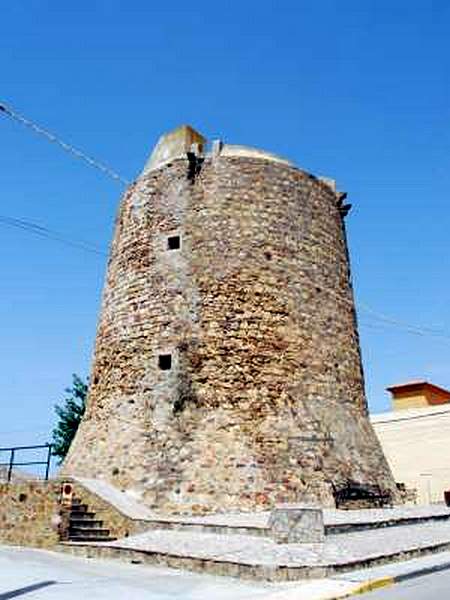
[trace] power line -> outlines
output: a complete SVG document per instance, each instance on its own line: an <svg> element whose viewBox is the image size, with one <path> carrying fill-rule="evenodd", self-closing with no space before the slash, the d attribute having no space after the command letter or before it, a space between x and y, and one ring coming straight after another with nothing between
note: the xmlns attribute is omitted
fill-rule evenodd
<svg viewBox="0 0 450 600"><path fill-rule="evenodd" d="M392 423L396 423L402 421L409 421L413 420L431 418L435 416L439 416L444 414L450 416L450 410L441 410L426 414L422 414L407 416L403 416L399 418L383 420L374 421L378 424ZM378 416L376 413L372 416Z"/></svg>
<svg viewBox="0 0 450 600"><path fill-rule="evenodd" d="M415 335L439 338L450 339L450 333L440 330L418 326L406 323L387 316L383 313L379 313L371 308L365 303L359 303L355 302L356 308L361 310L368 317L374 320L367 322L361 322L359 325L380 331L392 329ZM58 232L29 221L0 215L0 225L5 225L10 227L14 227L46 239L57 241L66 245L80 249L90 253L106 257L107 253L96 246L87 242L71 239Z"/></svg>
<svg viewBox="0 0 450 600"><path fill-rule="evenodd" d="M43 434L48 435L49 431L48 427L47 429L37 430L33 429L27 430L20 430L4 431L0 432L0 436L5 436L15 434L30 433L39 434L39 435Z"/></svg>
<svg viewBox="0 0 450 600"><path fill-rule="evenodd" d="M30 129L37 134L45 138L49 141L58 145L66 152L87 163L92 167L95 168L111 178L127 186L131 183L111 168L86 154L72 145L65 142L60 138L12 109L4 103L0 103L0 112L2 112L17 122Z"/></svg>
<svg viewBox="0 0 450 600"><path fill-rule="evenodd" d="M450 332L443 330L436 330L406 323L392 318L378 317L378 313L370 308L370 314L366 308L362 308L362 311L367 313L363 316L373 319L367 323L361 322L361 325L370 328L382 330L386 328L405 332L410 334L437 338L450 339ZM356 308L361 307L359 304Z"/></svg>
<svg viewBox="0 0 450 600"><path fill-rule="evenodd" d="M450 337L450 333L449 335L443 333L441 334L431 334L427 332L411 328L405 327L397 327L394 325L390 325L386 323L376 322L378 321L371 322L367 322L359 321L359 328L368 328L380 332L393 332L405 333L418 336L427 337L431 337L447 341Z"/></svg>
<svg viewBox="0 0 450 600"><path fill-rule="evenodd" d="M403 321L398 320L374 310L369 306L363 302L358 304L361 309L373 318L384 323L404 328L409 329L411 333L420 333L437 336L450 337L450 333L443 330L421 326L412 325Z"/></svg>
<svg viewBox="0 0 450 600"><path fill-rule="evenodd" d="M382 313L377 312L364 303L356 303L356 307L374 321L362 322L359 325L381 331L388 329L394 329L415 335L450 339L450 333L440 330L418 326L399 321ZM102 256L107 256L107 253L96 246L87 242L71 239L58 232L29 221L0 215L0 225L4 225L17 228L32 234L48 239L62 243L69 246L81 249L87 252Z"/></svg>
<svg viewBox="0 0 450 600"><path fill-rule="evenodd" d="M0 103L0 110L14 120L38 134L44 137L49 141L58 145L65 151L95 168L111 178L128 186L130 182L110 168L69 144L32 121L15 111L5 104ZM102 251L87 243L71 240L56 232L26 221L0 216L0 223L21 228L37 235L58 241L96 254L107 255ZM390 317L373 309L365 303L358 303L357 307L374 319L408 333L427 336L450 338L450 333L441 330L413 325ZM328 289L328 293L334 294Z"/></svg>
<svg viewBox="0 0 450 600"><path fill-rule="evenodd" d="M94 245L83 241L71 239L64 235L58 232L29 221L14 218L2 215L0 215L0 225L4 225L21 229L28 232L43 238L54 240L69 246L75 247L94 254L102 256L107 256L107 253Z"/></svg>

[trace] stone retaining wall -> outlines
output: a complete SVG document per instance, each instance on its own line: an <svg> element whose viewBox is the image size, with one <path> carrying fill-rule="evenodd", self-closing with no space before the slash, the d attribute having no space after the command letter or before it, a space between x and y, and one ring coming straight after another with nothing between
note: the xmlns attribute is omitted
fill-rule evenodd
<svg viewBox="0 0 450 600"><path fill-rule="evenodd" d="M60 484L55 482L48 482L31 481L18 483L0 483L0 543L5 544L48 548L57 544L59 540L58 529L63 522L64 517L61 513L61 508L59 503L60 491Z"/></svg>

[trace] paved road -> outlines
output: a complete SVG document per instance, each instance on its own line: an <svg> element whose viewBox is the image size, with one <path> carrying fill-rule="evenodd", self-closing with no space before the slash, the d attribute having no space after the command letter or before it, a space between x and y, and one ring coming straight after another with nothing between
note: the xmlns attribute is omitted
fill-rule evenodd
<svg viewBox="0 0 450 600"><path fill-rule="evenodd" d="M302 582L278 583L242 581L226 577L217 577L148 566L127 564L116 561L89 559L35 549L0 546L0 600L86 600L296 600L320 600L342 595L355 588L359 583L331 579Z"/></svg>
<svg viewBox="0 0 450 600"><path fill-rule="evenodd" d="M116 561L89 559L40 550L0 546L0 600L109 600L314 600L331 597L347 592L354 583L331 580L286 583L248 582L226 577L217 577L148 566L127 564Z"/></svg>
<svg viewBox="0 0 450 600"><path fill-rule="evenodd" d="M209 576L141 565L124 564L117 561L113 561L77 558L62 554L31 549L0 546L0 600L16 599L21 600L115 600L246 600L250 598L258 599L267 594L271 586L263 583L241 582L233 579Z"/></svg>
<svg viewBox="0 0 450 600"><path fill-rule="evenodd" d="M127 564L115 561L88 559L40 550L15 547L0 546L0 600L106 600L315 600L334 597L348 592L368 577L368 571L350 574L344 578L353 578L353 582L334 579L274 584L259 582L247 582L225 577L217 577L148 566ZM358 597L368 600L438 600L450 598L450 569L439 573L415 579ZM391 567L382 567L373 571L371 577L376 578L390 574L386 570L393 570L392 576L406 571L404 566L398 564ZM413 562L429 565L430 561L449 561L446 553L438 557L430 557Z"/></svg>
<svg viewBox="0 0 450 600"><path fill-rule="evenodd" d="M450 598L450 571L444 571L442 572L412 579L392 586L359 596L358 597L365 600L446 600Z"/></svg>

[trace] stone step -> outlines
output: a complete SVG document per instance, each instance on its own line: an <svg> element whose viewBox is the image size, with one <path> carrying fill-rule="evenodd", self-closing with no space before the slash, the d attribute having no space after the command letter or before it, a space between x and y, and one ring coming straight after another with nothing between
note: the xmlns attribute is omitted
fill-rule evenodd
<svg viewBox="0 0 450 600"><path fill-rule="evenodd" d="M326 524L325 529L326 535L331 535L347 533L392 527L398 527L414 525L426 525L432 522L448 522L450 519L450 515L432 515L425 517L409 517L394 519L390 519L375 521L340 523Z"/></svg>
<svg viewBox="0 0 450 600"><path fill-rule="evenodd" d="M63 544L69 544L73 542L76 543L81 543L92 544L97 543L112 542L116 540L116 538L107 536L107 537L98 536L97 538L91 537L87 537L83 535L77 535L70 538L69 542L63 542Z"/></svg>
<svg viewBox="0 0 450 600"><path fill-rule="evenodd" d="M267 526L259 527L232 524L228 525L221 523L216 524L212 523L190 522L189 518L185 521L181 520L152 520L146 521L146 530L160 530L175 531L197 533L208 533L226 535L244 535L262 537L270 536L270 531Z"/></svg>
<svg viewBox="0 0 450 600"><path fill-rule="evenodd" d="M113 539L110 535L109 529L86 529L74 528L69 530L69 542L78 540L79 542L82 537L85 542L109 542Z"/></svg>
<svg viewBox="0 0 450 600"><path fill-rule="evenodd" d="M329 535L388 528L398 528L399 532L404 527L426 525L436 523L446 524L450 522L450 512L449 508L443 505L435 505L431 506L399 507L390 509L355 510L349 511L324 509L324 521L326 534Z"/></svg>
<svg viewBox="0 0 450 600"><path fill-rule="evenodd" d="M346 511L324 510L325 535L332 535L387 528L415 525L425 525L436 522L450 522L450 510L436 508L430 511L422 511L418 508L417 512L400 510L395 512L390 512L386 508L375 511ZM249 514L226 514L210 515L203 517L176 517L146 520L146 529L151 530L161 530L228 535L241 535L263 537L271 537L271 532L268 526L269 514L247 513Z"/></svg>
<svg viewBox="0 0 450 600"><path fill-rule="evenodd" d="M69 536L69 541L75 537L82 536L89 539L93 538L97 539L98 538L109 538L110 534L110 530L108 529L97 527L70 527L68 532Z"/></svg>
<svg viewBox="0 0 450 600"><path fill-rule="evenodd" d="M78 528L82 529L86 528L90 529L97 528L102 528L103 521L98 519L78 519L70 518L70 528Z"/></svg>
<svg viewBox="0 0 450 600"><path fill-rule="evenodd" d="M72 504L71 511L72 512L88 512L88 506L85 504Z"/></svg>
<svg viewBox="0 0 450 600"><path fill-rule="evenodd" d="M96 513L92 511L81 511L75 510L77 511L71 511L70 515L70 519L91 519L95 518Z"/></svg>
<svg viewBox="0 0 450 600"><path fill-rule="evenodd" d="M72 542L77 542L92 543L97 542L101 543L114 541L116 538L111 536L109 529L103 527L103 520L95 518L97 512L89 510L89 506L78 497L73 497L71 507L69 518L69 527L65 535L68 540Z"/></svg>

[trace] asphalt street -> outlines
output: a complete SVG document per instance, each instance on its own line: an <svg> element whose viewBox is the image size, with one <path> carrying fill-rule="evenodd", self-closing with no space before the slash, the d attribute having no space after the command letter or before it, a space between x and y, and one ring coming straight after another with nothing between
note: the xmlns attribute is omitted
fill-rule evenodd
<svg viewBox="0 0 450 600"><path fill-rule="evenodd" d="M140 565L126 564L115 561L76 558L63 554L23 548L0 547L0 600L78 600L86 598L90 600L178 600L240 600L267 595L270 586L263 583L259 584L168 569Z"/></svg>
<svg viewBox="0 0 450 600"><path fill-rule="evenodd" d="M404 563L369 571L353 572L345 575L342 580L332 579L280 584L254 581L243 581L226 577L217 577L158 567L114 561L80 558L59 553L27 548L0 546L0 600L78 600L86 598L90 600L296 600L322 600L345 595L369 577L376 579L387 575L396 576L407 573ZM414 579L358 597L370 600L428 600L436 598L450 599L450 569ZM449 563L448 553L409 562L412 564L435 568L438 564Z"/></svg>
<svg viewBox="0 0 450 600"><path fill-rule="evenodd" d="M450 599L450 570L440 572L424 576L411 579L404 582L359 596L359 598L366 600L436 600L440 599L445 600Z"/></svg>
<svg viewBox="0 0 450 600"><path fill-rule="evenodd" d="M355 588L359 583L328 579L275 583L252 581L241 581L237 579L192 573L185 571L105 560L89 559L36 549L0 546L0 600L11 600L16 598L26 600L78 600L87 598L92 600L322 600L344 595Z"/></svg>

